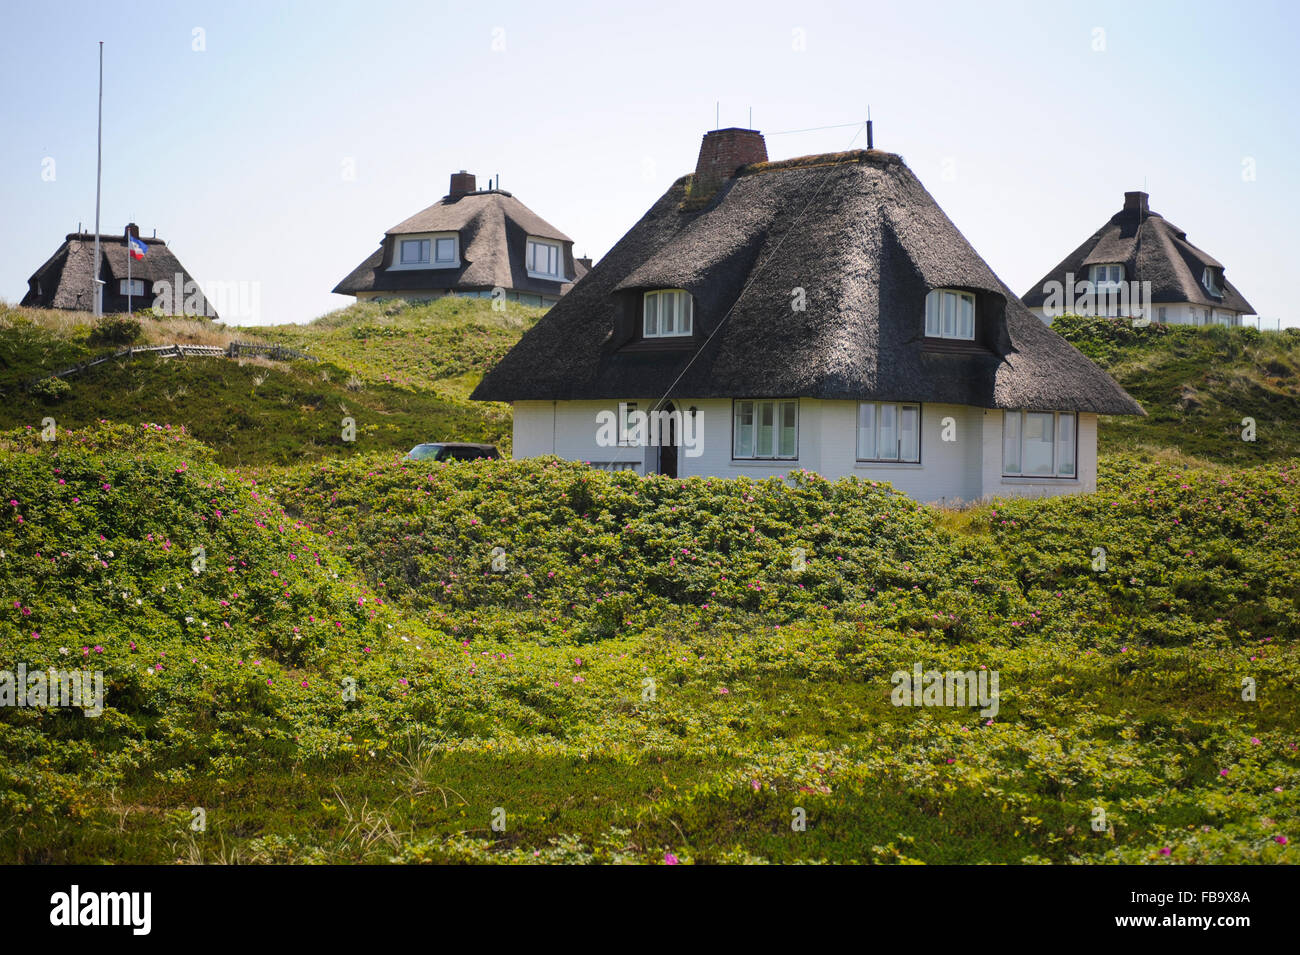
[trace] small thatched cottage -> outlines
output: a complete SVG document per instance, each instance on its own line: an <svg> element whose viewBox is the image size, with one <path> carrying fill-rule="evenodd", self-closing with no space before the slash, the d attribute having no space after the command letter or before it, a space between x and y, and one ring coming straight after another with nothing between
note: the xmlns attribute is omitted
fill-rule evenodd
<svg viewBox="0 0 1300 955"><path fill-rule="evenodd" d="M154 310L162 314L219 318L197 284L164 241L156 236L143 239L147 250L142 258L131 260L128 267L128 237L140 239L138 227L130 222L122 235L100 235L100 278L104 282L102 312L108 314ZM23 306L89 311L94 311L94 234L79 232L66 235L63 245L28 279L28 291L19 303Z"/></svg>
<svg viewBox="0 0 1300 955"><path fill-rule="evenodd" d="M1124 207L1025 294L1021 301L1045 322L1066 313L1147 318L1161 323L1201 325L1241 325L1241 316L1256 314L1244 297L1224 276L1224 265L1188 241L1186 233L1149 208L1147 192L1125 192ZM1149 296L1142 294L1146 282Z"/></svg>
<svg viewBox="0 0 1300 955"><path fill-rule="evenodd" d="M516 456L554 455L642 473L767 477L804 467L831 478L849 475L889 482L921 501L968 501L996 495L1065 493L1095 488L1098 414L1143 414L1138 404L1101 370L1032 315L985 264L898 156L872 149L768 163L763 137L755 130L723 129L705 135L695 173L678 180L595 268L488 373L471 397L512 403Z"/></svg>
<svg viewBox="0 0 1300 955"><path fill-rule="evenodd" d="M359 300L391 299L428 300L451 294L476 297L502 296L506 300L537 306L552 306L591 268L590 260L573 257L573 241L528 208L510 193L496 188L478 190L475 175L462 171L451 175L449 195L388 230L379 248L333 289L335 293L355 296Z"/></svg>

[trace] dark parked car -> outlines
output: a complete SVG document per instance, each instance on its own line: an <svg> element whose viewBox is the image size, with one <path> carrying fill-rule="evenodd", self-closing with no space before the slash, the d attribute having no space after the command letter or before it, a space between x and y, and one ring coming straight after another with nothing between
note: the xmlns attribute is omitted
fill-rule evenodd
<svg viewBox="0 0 1300 955"><path fill-rule="evenodd" d="M457 442L442 442L440 443L423 443L416 446L409 451L405 458L413 460L435 460L439 461L454 460L466 461L484 459L500 459L500 454L494 445Z"/></svg>

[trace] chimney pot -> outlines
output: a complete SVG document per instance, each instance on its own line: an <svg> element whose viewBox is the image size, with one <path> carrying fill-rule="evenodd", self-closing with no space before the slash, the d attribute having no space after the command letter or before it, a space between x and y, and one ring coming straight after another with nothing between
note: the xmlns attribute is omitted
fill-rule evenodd
<svg viewBox="0 0 1300 955"><path fill-rule="evenodd" d="M1148 203L1149 193L1142 191L1131 191L1124 194L1125 198L1124 207L1124 211L1135 211L1145 214L1149 213Z"/></svg>
<svg viewBox="0 0 1300 955"><path fill-rule="evenodd" d="M128 223L125 230L127 235L139 239L139 229L137 224L133 223Z"/></svg>
<svg viewBox="0 0 1300 955"><path fill-rule="evenodd" d="M692 194L698 196L708 195L717 189L726 180L732 178L738 169L748 164L766 161L768 157L763 136L758 130L735 128L728 128L707 132L703 138L692 185Z"/></svg>
<svg viewBox="0 0 1300 955"><path fill-rule="evenodd" d="M456 173L451 174L449 198L455 199L472 192L476 191L476 179L474 174L462 170Z"/></svg>

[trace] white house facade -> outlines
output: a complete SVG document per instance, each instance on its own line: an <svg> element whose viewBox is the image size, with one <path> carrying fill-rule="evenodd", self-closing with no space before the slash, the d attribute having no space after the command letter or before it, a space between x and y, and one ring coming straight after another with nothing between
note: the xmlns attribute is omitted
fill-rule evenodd
<svg viewBox="0 0 1300 955"><path fill-rule="evenodd" d="M745 419L761 417L760 400L681 398L660 409L659 427L655 428L655 399L619 401L522 401L514 403L513 454L519 458L552 455L609 470L631 470L640 474L669 473L677 477L782 477L802 468L832 479L850 477L888 483L917 500L950 505L996 497L1089 492L1096 488L1098 415L1089 413L1008 411L951 404L798 399L775 402L770 447L756 448L763 425L756 421L747 436ZM638 410L648 415L638 436L636 427L625 423L612 444L606 421L625 421ZM793 418L783 450L778 415L793 403ZM665 450L670 427L677 442Z"/></svg>

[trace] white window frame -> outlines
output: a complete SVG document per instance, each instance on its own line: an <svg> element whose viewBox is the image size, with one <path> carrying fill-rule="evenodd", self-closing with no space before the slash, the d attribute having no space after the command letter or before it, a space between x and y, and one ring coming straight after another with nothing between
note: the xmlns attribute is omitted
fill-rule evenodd
<svg viewBox="0 0 1300 955"><path fill-rule="evenodd" d="M970 341L975 340L976 312L976 296L971 292L958 289L938 288L927 293L925 304L925 337ZM967 313L963 310L962 305L969 305L969 329L964 328ZM947 307L950 301L953 307L950 312Z"/></svg>
<svg viewBox="0 0 1300 955"><path fill-rule="evenodd" d="M618 426L618 447L635 447L641 445L643 437L634 432L638 429L631 428L631 421L637 410L637 401L628 401L619 403Z"/></svg>
<svg viewBox="0 0 1300 955"><path fill-rule="evenodd" d="M1223 293L1222 286L1215 283L1216 274L1216 270L1211 267L1207 266L1203 269L1202 284L1208 293L1216 297L1221 297Z"/></svg>
<svg viewBox="0 0 1300 955"><path fill-rule="evenodd" d="M141 278L133 278L129 279L123 278L119 280L119 295L126 296L140 297L144 295L144 280ZM128 283L130 283L130 288L128 291Z"/></svg>
<svg viewBox="0 0 1300 955"><path fill-rule="evenodd" d="M856 460L861 463L906 464L919 464L921 453L921 427L922 413L921 404L916 402L859 402L855 427L856 443ZM882 412L886 408L891 410L894 422L893 458L882 455L880 446L881 424L885 416ZM905 456L903 445L903 431L902 424L904 409L915 411L915 448L911 456ZM864 416L871 418L872 444L871 449L864 449L863 435L864 429ZM864 450L871 450L871 455L864 454Z"/></svg>
<svg viewBox="0 0 1300 955"><path fill-rule="evenodd" d="M689 338L694 334L693 311L693 295L682 289L663 289L644 293L642 300L642 338ZM674 330L670 332L662 331L661 302L668 296L674 296ZM650 323L650 314L652 303L655 311L653 329ZM684 322L677 321L677 317L682 314L682 302L685 302L684 315Z"/></svg>
<svg viewBox="0 0 1300 955"><path fill-rule="evenodd" d="M798 461L799 431L799 399L734 399L732 421L732 461ZM759 454L760 425L765 407L771 409L772 419L771 454ZM788 454L782 453L782 421L786 411L792 409L793 414L793 446ZM748 452L742 451L742 435L747 427L749 433ZM748 416L748 425L742 425L741 420L742 414Z"/></svg>
<svg viewBox="0 0 1300 955"><path fill-rule="evenodd" d="M528 237L526 241L525 258L526 273L533 278L552 281L564 281L564 252L562 243L557 241L533 237ZM535 253L535 247L545 248L554 254L555 266L555 271L551 272L534 269Z"/></svg>
<svg viewBox="0 0 1300 955"><path fill-rule="evenodd" d="M395 236L394 262L389 266L389 270L426 270L459 268L461 264L460 258L459 235L455 231L435 233L403 234ZM409 242L422 242L428 244L428 258L421 257L417 262L403 262L404 244ZM438 259L439 243L452 242L450 258Z"/></svg>
<svg viewBox="0 0 1300 955"><path fill-rule="evenodd" d="M1102 288L1118 286L1125 281L1125 266L1120 263L1099 263L1091 266L1089 276L1094 288Z"/></svg>
<svg viewBox="0 0 1300 955"><path fill-rule="evenodd" d="M1002 449L1002 476L1008 478L1021 478L1031 480L1078 480L1079 459L1079 427L1078 414L1071 412L1045 412L1026 410L1012 411L1004 411ZM1025 436L1030 415L1051 415L1052 425L1052 471L1047 474L1025 472L1023 466L1025 454ZM1014 430L1016 445L1015 471L1010 469L1008 459L1008 439ZM1068 445L1070 449L1071 470L1067 473L1061 471L1063 459L1062 448ZM1070 436L1068 441L1062 441L1062 419L1070 420Z"/></svg>

